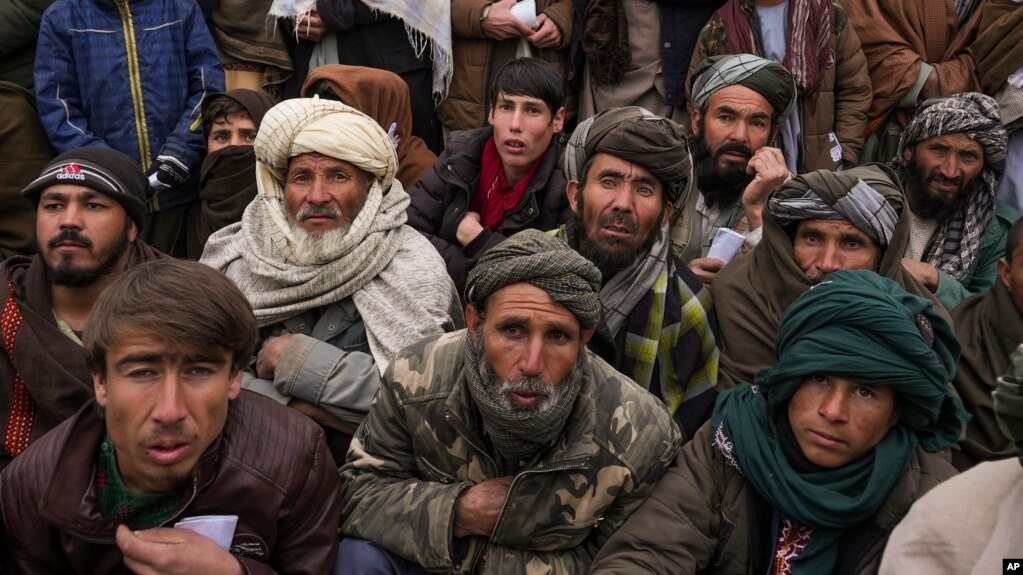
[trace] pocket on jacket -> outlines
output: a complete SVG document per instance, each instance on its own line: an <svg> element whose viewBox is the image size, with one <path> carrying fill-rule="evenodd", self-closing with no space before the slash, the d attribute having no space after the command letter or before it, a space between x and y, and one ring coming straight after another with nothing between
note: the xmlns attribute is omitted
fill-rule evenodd
<svg viewBox="0 0 1023 575"><path fill-rule="evenodd" d="M415 456L417 466L423 479L447 484L451 484L455 482L455 478L450 476L442 471L426 459L420 456Z"/></svg>
<svg viewBox="0 0 1023 575"><path fill-rule="evenodd" d="M725 550L735 529L735 523L727 518L724 514L723 510L719 510L719 526L716 539L717 543L710 565L717 566L724 554Z"/></svg>
<svg viewBox="0 0 1023 575"><path fill-rule="evenodd" d="M530 539L529 547L534 550L545 551L574 548L583 542L600 519L581 525L562 525L540 530L534 533Z"/></svg>

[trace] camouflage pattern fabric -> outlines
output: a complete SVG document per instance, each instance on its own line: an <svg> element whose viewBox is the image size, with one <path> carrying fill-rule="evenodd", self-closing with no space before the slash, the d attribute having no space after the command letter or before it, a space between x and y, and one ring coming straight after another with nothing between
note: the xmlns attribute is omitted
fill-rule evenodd
<svg viewBox="0 0 1023 575"><path fill-rule="evenodd" d="M662 403L588 351L583 384L565 428L553 447L528 461L516 476L491 538L466 537L463 553L455 554L452 534L455 498L474 483L503 475L483 434L479 414L471 402L463 370L465 330L428 339L408 349L390 365L376 403L354 438L347 462L341 471L344 485L342 533L367 539L432 571L456 573L511 574L584 573L602 544L645 499L671 462L680 445L680 433Z"/></svg>

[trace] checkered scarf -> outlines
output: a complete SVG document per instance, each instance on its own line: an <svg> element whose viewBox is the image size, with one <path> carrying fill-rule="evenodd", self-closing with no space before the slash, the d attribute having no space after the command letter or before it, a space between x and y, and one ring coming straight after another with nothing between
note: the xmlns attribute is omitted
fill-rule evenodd
<svg viewBox="0 0 1023 575"><path fill-rule="evenodd" d="M790 72L781 64L750 54L713 55L699 64L690 77L692 98L694 107L700 110L704 109L712 95L723 88L734 85L742 85L759 93L769 102L776 113L783 119L788 118L794 109L798 89Z"/></svg>
<svg viewBox="0 0 1023 575"><path fill-rule="evenodd" d="M998 105L990 96L972 92L925 101L917 110L910 124L902 135L898 147L899 152L892 161L893 167L904 173L905 163L902 153L906 148L925 140L953 133L963 133L983 146L985 155L985 165L980 175L983 184L973 195L963 211L940 223L925 253L925 260L958 280L966 277L979 253L983 235L994 214L997 178L1003 173L1007 147L1007 135L1001 123Z"/></svg>

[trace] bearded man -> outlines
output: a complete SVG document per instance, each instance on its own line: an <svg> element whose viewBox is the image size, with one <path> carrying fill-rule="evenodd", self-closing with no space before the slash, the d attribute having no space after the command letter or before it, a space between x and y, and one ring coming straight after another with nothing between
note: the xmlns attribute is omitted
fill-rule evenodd
<svg viewBox="0 0 1023 575"><path fill-rule="evenodd" d="M771 145L777 138L781 121L791 114L797 94L793 77L781 64L747 54L711 57L698 66L690 77L693 109L691 120L693 133L692 152L696 188L678 208L672 220L671 239L675 251L690 267L705 285L710 285L715 275L726 263L723 259L707 257L719 228L729 228L744 236L743 249L747 251L756 246L762 236L762 213L768 194L791 176L781 150Z"/></svg>
<svg viewBox="0 0 1023 575"><path fill-rule="evenodd" d="M525 230L487 251L466 278L467 330L425 340L407 350L392 366L377 401L355 438L342 474L345 484L340 573L420 573L424 570L454 573L583 573L604 542L643 500L665 470L680 441L679 432L662 404L584 347L600 318L599 273L595 266L558 239L536 230Z"/></svg>
<svg viewBox="0 0 1023 575"><path fill-rule="evenodd" d="M565 165L568 198L576 218L558 230L560 236L600 269L602 276L600 297L605 313L588 347L663 401L686 436L690 438L710 415L718 369L715 316L709 291L671 250L668 225L673 206L683 198L692 178L687 144L680 125L637 107L612 108L579 124L569 141Z"/></svg>
<svg viewBox="0 0 1023 575"><path fill-rule="evenodd" d="M260 329L261 343L243 385L304 411L338 433L328 435L335 458L342 459L350 436L367 411L380 384L380 375L397 352L425 337L440 334L462 323L457 296L440 257L425 238L404 224L409 197L395 178L398 163L393 143L374 119L339 102L316 99L291 99L275 106L265 115L255 142L257 195L238 222L219 231L208 240L201 262L222 270L239 285L252 304Z"/></svg>
<svg viewBox="0 0 1023 575"><path fill-rule="evenodd" d="M897 282L905 291L931 299L939 313L945 313L931 293L903 269L901 259L910 234L903 197L896 175L889 167L879 164L870 164L840 172L819 171L797 176L771 194L765 214L764 239L751 254L739 256L716 279L713 292L720 326L721 364L718 387L725 388L752 381L758 370L770 364L775 357L775 339L782 316L793 301L804 292L839 270L869 269Z"/></svg>
<svg viewBox="0 0 1023 575"><path fill-rule="evenodd" d="M102 291L126 269L161 255L141 242L139 234L144 222L149 185L137 162L113 149L95 147L74 149L57 156L21 193L36 206L35 230L39 252L32 256L13 256L4 261L0 273L0 332L0 441L0 470L27 448L29 444L78 411L93 395L92 380L82 345L82 335L94 305Z"/></svg>
<svg viewBox="0 0 1023 575"><path fill-rule="evenodd" d="M1002 126L998 106L993 98L979 93L965 93L945 98L926 101L920 106L899 142L899 153L890 164L901 174L908 204L911 234L905 253L904 266L924 285L933 292L948 310L952 310L972 294L987 292L996 281L998 261L1003 256L1007 231L1020 214L996 197L997 180L1004 171L1007 142L1006 132Z"/></svg>

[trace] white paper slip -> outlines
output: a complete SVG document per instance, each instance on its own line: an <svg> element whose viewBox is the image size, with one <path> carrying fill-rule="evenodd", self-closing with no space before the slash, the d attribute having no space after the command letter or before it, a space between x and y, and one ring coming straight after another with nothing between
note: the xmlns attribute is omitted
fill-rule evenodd
<svg viewBox="0 0 1023 575"><path fill-rule="evenodd" d="M225 550L230 550L238 519L237 515L210 515L185 518L174 525L175 528L187 529L200 534L212 540Z"/></svg>
<svg viewBox="0 0 1023 575"><path fill-rule="evenodd" d="M717 230L709 250L707 256L720 259L726 262L730 262L740 251L745 239L743 235L729 228L722 227Z"/></svg>
<svg viewBox="0 0 1023 575"><path fill-rule="evenodd" d="M511 13L530 28L535 30L538 26L535 0L522 0L510 9Z"/></svg>

